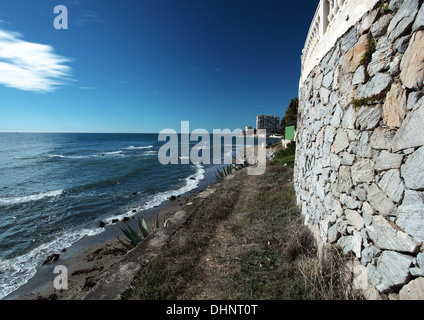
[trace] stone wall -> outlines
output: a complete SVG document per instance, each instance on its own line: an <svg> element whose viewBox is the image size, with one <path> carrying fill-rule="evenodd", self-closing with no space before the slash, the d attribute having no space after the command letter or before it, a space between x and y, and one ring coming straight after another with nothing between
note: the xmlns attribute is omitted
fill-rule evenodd
<svg viewBox="0 0 424 320"><path fill-rule="evenodd" d="M305 222L315 233L320 245L337 244L343 249L344 253L353 255L358 261L356 269L364 279L381 293L395 293L402 298L424 298L424 77L424 7L421 0L391 0L388 6L378 4L343 35L306 77L299 90L299 110L295 172L295 186L297 197ZM366 288L363 280L361 286Z"/></svg>

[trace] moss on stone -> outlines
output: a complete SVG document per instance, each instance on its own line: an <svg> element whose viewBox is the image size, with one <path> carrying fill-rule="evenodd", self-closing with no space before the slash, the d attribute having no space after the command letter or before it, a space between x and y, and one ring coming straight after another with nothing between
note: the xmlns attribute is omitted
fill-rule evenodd
<svg viewBox="0 0 424 320"><path fill-rule="evenodd" d="M360 65L363 66L367 67L368 65L371 61L372 55L376 50L376 42L374 38L371 38L369 42L368 47L366 51L362 57L360 61Z"/></svg>

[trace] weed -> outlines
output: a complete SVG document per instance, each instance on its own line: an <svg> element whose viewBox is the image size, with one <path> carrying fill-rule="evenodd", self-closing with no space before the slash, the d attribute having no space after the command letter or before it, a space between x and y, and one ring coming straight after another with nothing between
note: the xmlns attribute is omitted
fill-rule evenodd
<svg viewBox="0 0 424 320"><path fill-rule="evenodd" d="M365 67L366 68L371 61L372 55L376 50L376 42L374 38L371 38L369 41L367 50L366 51L362 57L360 61L360 65Z"/></svg>
<svg viewBox="0 0 424 320"><path fill-rule="evenodd" d="M359 99L355 99L351 101L351 104L357 109L362 108L360 107L365 106L374 105L380 103L384 103L386 97L389 90L389 88L387 88L384 90L379 94L369 97L367 97Z"/></svg>

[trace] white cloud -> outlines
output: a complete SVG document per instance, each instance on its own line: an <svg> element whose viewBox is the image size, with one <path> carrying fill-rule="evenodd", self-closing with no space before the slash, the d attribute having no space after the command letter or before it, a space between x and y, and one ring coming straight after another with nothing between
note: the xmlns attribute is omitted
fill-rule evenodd
<svg viewBox="0 0 424 320"><path fill-rule="evenodd" d="M24 41L21 34L0 29L0 84L10 87L26 91L41 92L50 92L56 89L59 85L63 85L70 80L70 76L71 68L64 63L70 62L70 59L58 55L54 52L54 48L48 45L41 44Z"/></svg>

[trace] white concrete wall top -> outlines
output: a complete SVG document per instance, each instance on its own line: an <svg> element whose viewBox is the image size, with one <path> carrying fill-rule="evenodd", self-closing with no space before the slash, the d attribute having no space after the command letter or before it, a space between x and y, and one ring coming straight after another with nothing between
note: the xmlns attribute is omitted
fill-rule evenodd
<svg viewBox="0 0 424 320"><path fill-rule="evenodd" d="M361 19L364 14L374 7L378 0L320 0L314 17L310 27L302 54L302 69L299 87L302 87L305 79L312 70L322 59L325 55L334 45L339 38L348 31L348 29Z"/></svg>

